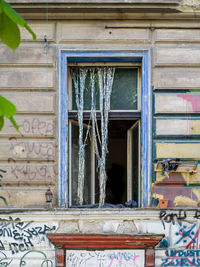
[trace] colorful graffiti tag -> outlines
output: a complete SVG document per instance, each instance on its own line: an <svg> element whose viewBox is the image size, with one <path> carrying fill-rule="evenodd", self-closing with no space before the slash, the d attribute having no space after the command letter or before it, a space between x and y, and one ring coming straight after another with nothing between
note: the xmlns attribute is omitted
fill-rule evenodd
<svg viewBox="0 0 200 267"><path fill-rule="evenodd" d="M162 259L162 263L161 266L200 266L200 250L177 250L174 249L170 250L166 250L165 252L166 258Z"/></svg>

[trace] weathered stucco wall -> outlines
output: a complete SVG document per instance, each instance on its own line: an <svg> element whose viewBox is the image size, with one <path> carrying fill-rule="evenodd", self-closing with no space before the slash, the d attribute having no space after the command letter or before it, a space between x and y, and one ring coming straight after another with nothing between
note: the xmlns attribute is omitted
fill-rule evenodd
<svg viewBox="0 0 200 267"><path fill-rule="evenodd" d="M22 30L22 45L14 52L0 44L0 93L15 103L18 111L15 119L21 128L18 134L8 121L0 135L0 202L2 209L0 220L0 264L6 261L7 266L23 266L23 260L27 261L28 266L56 266L55 249L48 241L47 233L82 234L86 233L95 234L165 234L164 238L156 250L156 266L187 266L199 266L200 262L199 231L200 232L198 204L200 200L199 183L200 171L199 166L195 173L187 173L187 170L177 170L179 184L175 188L176 192L164 184L174 176L167 178L160 169L152 173L153 193L172 198L172 206L178 202L177 210L144 209L140 210L78 211L57 211L57 109L58 81L57 72L58 56L57 49L76 50L91 50L132 51L152 48L153 137L153 160L172 158L180 158L200 161L200 125L199 121L200 103L200 37L199 20L194 18L194 10L198 13L199 1L182 0L179 8L186 11L185 15L176 14L180 19L175 21L176 15L168 14L137 14L129 20L125 13L120 15L120 20L108 19L88 20L86 14L82 14L85 20L77 19L67 19L65 15L51 14L48 23L44 20L32 19L28 14L30 25L37 34L37 41L33 42L28 33ZM54 194L53 209L45 212L46 206L45 193L49 185ZM21 208L40 208L44 211L15 211ZM192 205L193 210L179 211L187 204ZM49 44L48 54L46 49L45 35ZM182 196L178 200L174 202L176 196ZM6 215L7 209L12 214Z"/></svg>

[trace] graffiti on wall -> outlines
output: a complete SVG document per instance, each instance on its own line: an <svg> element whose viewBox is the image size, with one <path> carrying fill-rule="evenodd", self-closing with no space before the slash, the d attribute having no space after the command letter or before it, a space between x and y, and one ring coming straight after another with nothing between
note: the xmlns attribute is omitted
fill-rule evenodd
<svg viewBox="0 0 200 267"><path fill-rule="evenodd" d="M12 254L17 254L15 253L23 252L27 250L32 249L39 244L48 244L48 239L47 241L46 234L49 232L55 231L56 229L56 225L48 225L44 223L35 223L31 221L27 222L23 222L18 218L14 219L10 216L8 220L2 219L0 217L0 247L1 251L3 250L7 251L8 250L12 252Z"/></svg>
<svg viewBox="0 0 200 267"><path fill-rule="evenodd" d="M58 226L54 223L38 223L31 221L24 222L19 218L12 218L11 216L8 218L0 218L0 267L4 267L8 266L11 267L24 267L22 266L31 267L35 266L40 267L53 267L54 265L52 259L55 255L54 248L50 243L46 235L50 232L54 232ZM47 258L50 254L51 259ZM35 262L33 265L33 261Z"/></svg>
<svg viewBox="0 0 200 267"><path fill-rule="evenodd" d="M10 165L10 172L13 176L13 179L17 179L15 180L19 182L17 183L20 184L20 182L24 182L24 178L26 180L26 184L27 184L34 181L34 180L39 179L41 180L47 185L51 184L54 180L54 177L56 177L57 173L56 165L38 164L33 165L29 164L14 164L17 163L16 160L12 159L13 158L8 158L8 163L15 163Z"/></svg>
<svg viewBox="0 0 200 267"><path fill-rule="evenodd" d="M161 262L159 266L200 266L200 240L199 242L200 234L200 225L198 221L200 218L200 211L196 210L190 211L189 217L187 214L187 211L182 210L176 211L161 210L159 216L161 222L163 226L163 231L165 232L165 236L162 241L158 244L157 248L165 250L158 250L158 254L162 254L162 256L157 255Z"/></svg>
<svg viewBox="0 0 200 267"><path fill-rule="evenodd" d="M10 150L14 156L23 157L41 157L49 160L53 160L54 158L54 149L51 143L45 142L46 141L40 142L33 142L35 141L30 142L18 141L16 137L12 137L8 139L10 140L14 140L18 142L12 142L10 144Z"/></svg>
<svg viewBox="0 0 200 267"><path fill-rule="evenodd" d="M194 94L188 93L190 94L177 94L177 96L181 98L187 102L188 103L187 110L188 111L199 112L200 110L200 95Z"/></svg>
<svg viewBox="0 0 200 267"><path fill-rule="evenodd" d="M172 249L170 250L166 250L165 253L166 257L163 259L162 258L162 262L161 266L200 266L200 250L180 250Z"/></svg>
<svg viewBox="0 0 200 267"><path fill-rule="evenodd" d="M156 182L152 184L152 191L153 193L152 198L168 199L168 207L185 206L192 206L197 207L198 203L199 201L200 203L200 189L195 187L187 186L189 182L187 181L189 180L193 181L187 177L191 178L192 174L174 172L170 172L167 177L164 173L164 175L158 178Z"/></svg>
<svg viewBox="0 0 200 267"><path fill-rule="evenodd" d="M99 267L103 266L108 267L114 267L123 266L130 267L128 266L135 267L140 267L144 266L144 250L115 250L93 251L89 251L83 250L79 251L75 250L68 250L70 251L66 251L66 264L68 267L72 267L76 266L77 267L92 266Z"/></svg>
<svg viewBox="0 0 200 267"><path fill-rule="evenodd" d="M20 134L21 132L21 136L28 134L37 134L41 136L52 136L54 133L54 125L52 121L47 121L46 119L38 118L27 118L25 119L24 119L18 123L19 129ZM13 128L13 125L9 124L11 125L8 126Z"/></svg>
<svg viewBox="0 0 200 267"><path fill-rule="evenodd" d="M0 252L0 267L8 267L6 266L13 267L11 266L18 267L25 267L23 266L30 267L36 266L39 267L53 267L54 265L52 260L48 259L46 254L44 252L35 250L33 250L25 253L20 257L17 259L12 259L6 256L6 254L2 252ZM34 260L34 264L33 262Z"/></svg>

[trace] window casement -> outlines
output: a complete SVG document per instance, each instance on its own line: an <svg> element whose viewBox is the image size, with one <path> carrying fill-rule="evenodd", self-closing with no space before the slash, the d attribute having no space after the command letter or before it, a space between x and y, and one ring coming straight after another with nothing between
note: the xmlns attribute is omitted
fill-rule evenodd
<svg viewBox="0 0 200 267"><path fill-rule="evenodd" d="M150 140L149 135L151 126L149 121L150 99L145 93L149 94L149 83L150 77L148 73L148 52L142 53L139 58L135 53L127 53L127 57L121 57L121 53L104 52L104 56L97 52L62 52L60 95L59 137L60 159L59 169L60 179L59 188L60 194L59 199L60 205L68 208L95 207L117 207L119 203L121 208L128 203L135 207L147 206L149 201L150 147L146 147ZM147 73L143 74L145 69Z"/></svg>
<svg viewBox="0 0 200 267"><path fill-rule="evenodd" d="M106 182L105 204L125 204L125 202L132 200L135 207L138 207L140 174L139 169L140 157L139 153L140 141L140 93L141 89L140 82L140 67L135 67L136 63L122 66L105 65L101 67L93 64L89 66L69 66L69 135L69 206L84 205L99 203L101 191L100 184ZM111 71L112 84L105 82L104 87L109 86L111 91L108 116L109 116L108 125L104 126L108 132L106 141L107 145L108 153L104 153L105 161L105 165L106 181L101 181L99 161L104 161L103 154L99 160L97 154L102 154L106 147L103 148L103 141L101 124L104 119L101 115L100 108L102 102L106 102L109 95L100 94L99 79L108 79L109 77L106 72ZM82 107L76 104L77 97L80 97L80 88L74 88L80 86L81 79L85 72L85 78L83 88L83 94ZM83 113L82 136L83 145L80 144L80 120L78 120L78 114L81 108ZM91 110L95 102L94 115L96 119L93 124ZM82 178L84 183L82 187L79 179L81 170L83 171ZM83 191L82 196L83 200L80 204L79 190ZM84 155L80 155L83 148L79 148L84 145ZM84 162L83 170L81 165L80 161ZM96 141L97 151L95 151L95 139ZM94 97L90 96L93 89ZM92 81L95 84L92 90Z"/></svg>

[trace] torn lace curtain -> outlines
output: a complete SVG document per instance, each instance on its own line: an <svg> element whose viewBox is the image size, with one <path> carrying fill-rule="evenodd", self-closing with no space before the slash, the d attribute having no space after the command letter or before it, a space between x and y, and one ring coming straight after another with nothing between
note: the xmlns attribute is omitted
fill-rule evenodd
<svg viewBox="0 0 200 267"><path fill-rule="evenodd" d="M84 200L83 197L85 174L85 148L88 136L89 136L89 125L91 120L92 130L92 136L94 144L95 153L97 161L100 194L99 201L99 207L103 207L105 200L106 182L107 178L106 171L106 156L108 152L107 144L108 134L108 116L110 109L110 99L112 91L112 88L114 77L115 68L111 67L95 67L93 68L82 67L78 68L73 68L72 73L72 81L74 85L75 89L75 96L78 114L79 132L79 151L78 158L79 156L78 171L78 188L77 192L79 205L82 205ZM91 88L91 104L90 117L87 130L86 136L83 135L83 122L84 100L84 92L86 85L86 77L89 73ZM96 116L97 106L95 93L99 89L100 102L99 100L100 110L100 115L101 130L99 134L97 121ZM94 82L98 79L98 83Z"/></svg>

